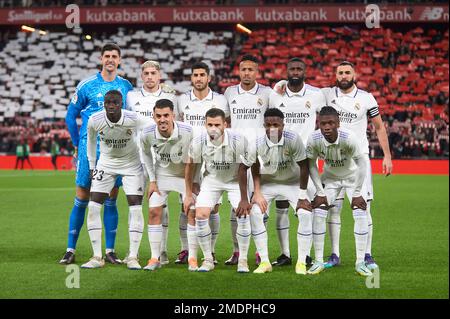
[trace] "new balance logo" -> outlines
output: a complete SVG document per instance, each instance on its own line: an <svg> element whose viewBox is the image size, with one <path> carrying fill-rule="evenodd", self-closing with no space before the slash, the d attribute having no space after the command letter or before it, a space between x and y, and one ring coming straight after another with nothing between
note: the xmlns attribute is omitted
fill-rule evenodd
<svg viewBox="0 0 450 319"><path fill-rule="evenodd" d="M426 7L422 13L420 17L420 20L430 21L437 20L441 19L444 9L441 7Z"/></svg>

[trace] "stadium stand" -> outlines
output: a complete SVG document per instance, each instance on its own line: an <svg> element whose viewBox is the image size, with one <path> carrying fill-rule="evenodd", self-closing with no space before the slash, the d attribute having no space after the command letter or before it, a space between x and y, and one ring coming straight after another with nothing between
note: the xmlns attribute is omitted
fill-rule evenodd
<svg viewBox="0 0 450 319"><path fill-rule="evenodd" d="M78 81L97 70L100 46L108 41L115 42L124 49L120 74L132 81L134 85L140 86L139 67L144 60L153 59L161 61L163 81L182 93L190 88L189 76L191 63L198 60L205 60L214 70L213 89L223 92L227 86L239 83L236 59L243 54L253 54L261 58L261 83L271 85L286 75L286 63L290 57L299 56L309 65L307 83L320 87L334 85L334 67L345 57L355 63L359 74L357 86L373 93L377 100L386 123L394 157L448 157L449 151L448 122L449 69L448 58L448 30L414 27L402 30L388 27L370 30L346 26L318 26L298 27L261 28L255 29L251 37L227 31L198 31L180 26L165 26L152 31L145 31L141 29L121 28L116 31L91 33L94 40L86 41L81 33L50 32L46 35L3 32L0 37L0 130L1 152L13 153L17 140L21 137L28 138L32 151L45 151L50 139L58 135L64 153L72 150L63 121L70 98ZM372 157L380 156L381 152L373 128L370 132Z"/></svg>

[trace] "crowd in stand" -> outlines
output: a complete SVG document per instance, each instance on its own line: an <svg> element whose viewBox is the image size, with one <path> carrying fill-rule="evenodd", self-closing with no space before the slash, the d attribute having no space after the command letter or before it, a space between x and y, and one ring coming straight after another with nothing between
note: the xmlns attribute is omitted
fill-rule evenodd
<svg viewBox="0 0 450 319"><path fill-rule="evenodd" d="M298 56L304 59L308 65L308 69L306 82L314 86L323 87L333 85L333 66L341 56L348 56L356 65L359 72L357 86L374 94L380 106L380 110L386 126L393 158L415 158L426 157L449 158L449 151L448 30L439 30L433 29L423 30L419 28L402 32L394 32L391 28L368 32L342 28L319 27L303 30L265 29L254 32L251 38L237 35L232 38L221 40L228 48L225 58L218 61L213 61L214 76L211 85L213 90L223 93L227 86L239 82L236 59L243 54L249 53L261 57L261 83L273 86L276 81L285 78L285 66L289 56ZM0 125L0 153L13 153L20 138L25 139L34 153L49 152L52 140L58 140L62 155L71 154L73 150L63 119L46 118L42 120L32 119L29 113L18 112L15 117L6 117ZM192 61L185 61L175 72L169 73L167 80L175 84L189 78L182 70L188 69ZM375 130L369 125L368 131L372 157L382 157L382 152L377 140ZM0 33L0 51L13 34L6 33ZM139 44L143 52L151 52L151 43L143 41ZM136 86L136 71L135 74L123 74ZM106 34L93 34L96 39L108 39ZM367 43L372 43L374 47L370 52ZM342 43L351 43L352 47L344 47ZM303 45L301 41L308 41L307 45ZM136 61L138 66L143 61ZM389 39L386 45L385 36ZM295 47L288 43L296 43ZM166 44L162 43L162 50ZM17 101L20 105L24 101Z"/></svg>

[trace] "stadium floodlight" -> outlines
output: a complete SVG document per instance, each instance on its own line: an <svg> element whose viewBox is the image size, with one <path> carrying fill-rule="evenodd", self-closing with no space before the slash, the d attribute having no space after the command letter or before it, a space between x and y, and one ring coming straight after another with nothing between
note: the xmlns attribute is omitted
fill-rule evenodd
<svg viewBox="0 0 450 319"><path fill-rule="evenodd" d="M43 30L39 30L39 34L42 35L46 35L47 33L47 32Z"/></svg>
<svg viewBox="0 0 450 319"><path fill-rule="evenodd" d="M23 31L32 32L33 32L37 29L24 25L22 25L21 28Z"/></svg>
<svg viewBox="0 0 450 319"><path fill-rule="evenodd" d="M85 36L86 40L90 40L93 38L89 35L87 35Z"/></svg>
<svg viewBox="0 0 450 319"><path fill-rule="evenodd" d="M246 33L250 35L252 32L252 31L241 24L238 23L236 26L238 31L240 31Z"/></svg>

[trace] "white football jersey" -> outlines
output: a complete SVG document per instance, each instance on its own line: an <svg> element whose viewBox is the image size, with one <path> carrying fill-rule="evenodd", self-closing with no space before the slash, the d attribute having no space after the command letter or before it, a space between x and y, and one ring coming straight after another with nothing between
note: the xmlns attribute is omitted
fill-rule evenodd
<svg viewBox="0 0 450 319"><path fill-rule="evenodd" d="M269 97L272 91L270 87L257 83L250 91L245 91L240 84L228 87L224 94L228 102L230 109L231 128L241 134L246 136L249 141L256 138L256 136L262 134L264 121L264 114L269 105Z"/></svg>
<svg viewBox="0 0 450 319"><path fill-rule="evenodd" d="M256 144L256 153L260 162L261 184L275 183L276 184L295 184L299 186L300 168L297 163L306 159L306 152L305 147L299 135L295 132L287 130L284 130L281 138L278 143L273 143L266 135L258 137Z"/></svg>
<svg viewBox="0 0 450 319"><path fill-rule="evenodd" d="M228 117L230 113L229 112L228 104L224 96L216 92L213 92L210 88L208 95L202 100L198 99L195 95L192 89L178 97L178 109L179 119L186 123L190 125L196 130L196 128L203 128L205 125L205 115L208 110L212 108L218 108L224 111L226 117Z"/></svg>
<svg viewBox="0 0 450 319"><path fill-rule="evenodd" d="M171 93L167 93L163 91L160 87L156 92L152 93L148 92L142 88L133 90L128 92L126 100L126 106L127 110L134 111L153 120L153 108L156 102L161 99L167 99L172 101L174 105L174 112L177 113L177 99L175 95Z"/></svg>
<svg viewBox="0 0 450 319"><path fill-rule="evenodd" d="M287 84L284 94L282 95L273 92L270 96L269 104L271 108L277 108L281 110L285 116L284 123L286 129L293 131L300 135L304 145L306 145L309 135L315 131L317 114L323 106L326 106L326 102L325 97L320 89L309 85L305 83L300 91L295 93L290 90Z"/></svg>
<svg viewBox="0 0 450 319"><path fill-rule="evenodd" d="M161 135L156 124L150 126L143 130L141 136L141 146L144 157L144 162L151 182L155 181L160 178L169 177L179 177L184 178L184 174L185 164L188 157L190 144L192 140L192 127L182 122L174 122L174 129L170 137L166 138Z"/></svg>
<svg viewBox="0 0 450 319"><path fill-rule="evenodd" d="M354 176L357 170L357 166L354 160L364 159L365 155L360 148L360 144L355 135L350 131L339 128L338 131L338 139L333 143L329 143L322 134L320 130L316 130L309 138L307 144L306 151L308 159L315 161L319 158L324 160L323 175L323 179L344 180Z"/></svg>
<svg viewBox="0 0 450 319"><path fill-rule="evenodd" d="M326 98L327 105L333 107L338 111L340 120L340 126L353 132L358 138L361 150L365 153L369 155L369 145L367 137L367 129L368 119L378 116L379 114L378 104L372 94L360 89L355 86L351 93L345 94L337 87L322 89Z"/></svg>
<svg viewBox="0 0 450 319"><path fill-rule="evenodd" d="M88 135L87 152L90 169L100 168L106 172L113 174L124 175L133 175L142 173L142 166L139 158L138 147L137 132L148 124L148 119L139 115L132 111L122 110L121 118L116 124L109 121L106 115L106 111L101 111L91 116L88 122ZM97 136L99 136L100 144L100 157L96 165Z"/></svg>
<svg viewBox="0 0 450 319"><path fill-rule="evenodd" d="M191 146L189 155L195 163L199 164L205 161L205 169L204 176L210 176L218 181L222 183L234 183L238 182L238 169L240 162L249 167L253 164L250 158L251 150L250 152L248 143L245 137L230 130L226 129L224 133L224 139L222 143L217 146L212 143L210 138L206 131L203 131L200 136L195 138Z"/></svg>

